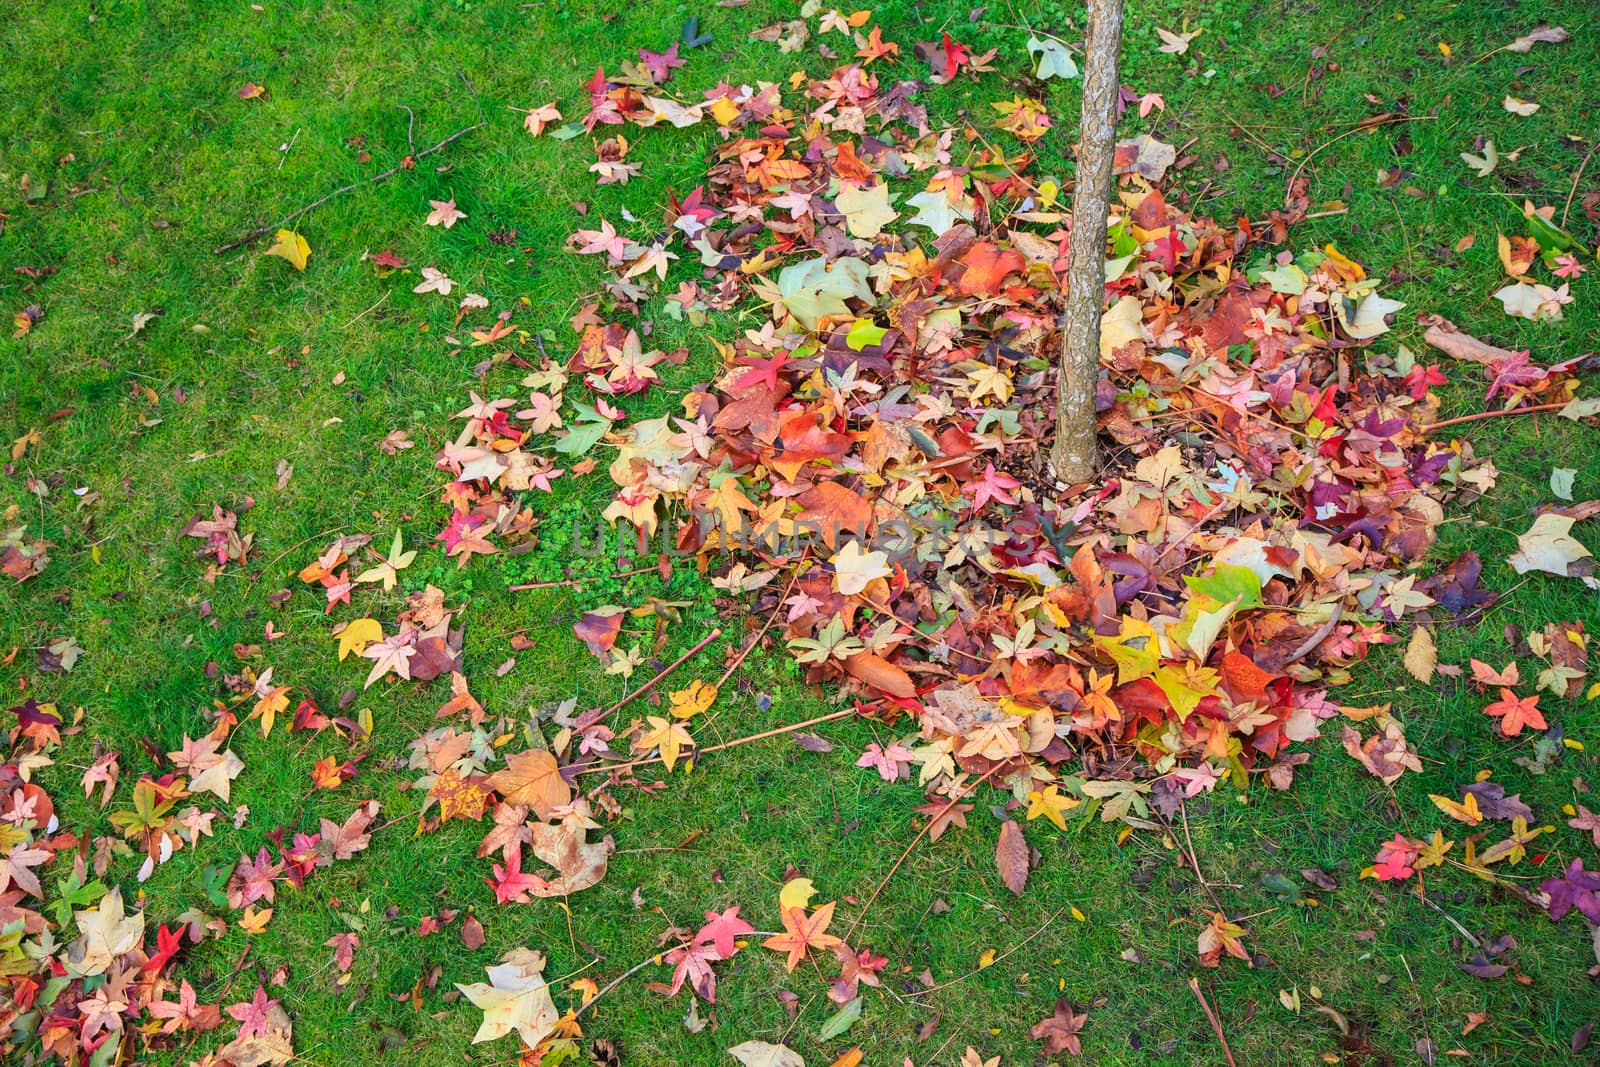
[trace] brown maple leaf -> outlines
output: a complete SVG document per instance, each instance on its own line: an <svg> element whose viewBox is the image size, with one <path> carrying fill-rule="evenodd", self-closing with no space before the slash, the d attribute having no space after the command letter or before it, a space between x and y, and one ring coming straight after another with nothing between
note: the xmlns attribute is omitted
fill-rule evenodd
<svg viewBox="0 0 1600 1067"><path fill-rule="evenodd" d="M971 804L953 803L932 796L928 802L914 809L916 812L930 816L932 820L928 833L930 843L935 842L952 826L963 828L967 827L966 814L975 806Z"/></svg>
<svg viewBox="0 0 1600 1067"><path fill-rule="evenodd" d="M1044 1043L1044 1050L1047 1055L1053 1055L1065 1051L1077 1056L1081 1054L1079 1034L1087 1020L1087 1013L1079 1014L1075 1013L1069 998L1062 995L1056 1002L1053 1014L1033 1026L1029 1032L1031 1038Z"/></svg>

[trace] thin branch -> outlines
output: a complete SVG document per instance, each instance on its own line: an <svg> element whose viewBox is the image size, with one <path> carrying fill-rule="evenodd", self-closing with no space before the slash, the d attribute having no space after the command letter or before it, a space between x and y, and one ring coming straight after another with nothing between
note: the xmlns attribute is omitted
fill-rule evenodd
<svg viewBox="0 0 1600 1067"><path fill-rule="evenodd" d="M405 168L406 163L404 159L401 163L379 174L341 187L283 217L275 223L255 229L235 240L214 249L213 254L220 255L245 245L280 228L340 195L365 186L382 182ZM436 144L422 151L405 157L413 163L443 149L462 136L484 126L483 121L457 131Z"/></svg>
<svg viewBox="0 0 1600 1067"><path fill-rule="evenodd" d="M714 686L720 692L734 672L742 665L749 654L765 636L772 626L799 577L798 569L793 574L761 629L755 636L738 654L734 660L725 670Z"/></svg>
<svg viewBox="0 0 1600 1067"><path fill-rule="evenodd" d="M1560 410L1567 406L1566 402L1553 403L1517 408L1487 411L1450 419L1422 426L1418 432L1425 434L1447 427L1485 419Z"/></svg>
<svg viewBox="0 0 1600 1067"><path fill-rule="evenodd" d="M1575 174L1570 191L1565 203L1559 225L1564 229L1566 224L1571 205L1579 186L1584 171L1590 159L1600 147L1600 139L1587 152Z"/></svg>
<svg viewBox="0 0 1600 1067"><path fill-rule="evenodd" d="M707 753L729 749L773 737L798 731L805 728L856 714L856 709L852 707L821 716L717 744L694 749L694 758ZM660 756L656 756L617 764L589 766L578 769L575 774L582 774L606 771L618 771L664 762Z"/></svg>
<svg viewBox="0 0 1600 1067"><path fill-rule="evenodd" d="M1049 916L1038 928L1021 941L989 962L954 979L906 994L907 999L924 996L960 983L974 976L981 970L999 963L1020 950L1038 937L1056 921L1068 908L1062 907Z"/></svg>
<svg viewBox="0 0 1600 1067"><path fill-rule="evenodd" d="M1417 121L1428 121L1437 119L1436 114L1422 116L1393 116L1381 122L1375 122L1349 130L1333 138L1314 149L1303 158L1290 176L1287 183L1286 204L1292 194L1295 183L1308 165L1319 154L1339 141L1359 133L1375 130L1388 125Z"/></svg>
<svg viewBox="0 0 1600 1067"><path fill-rule="evenodd" d="M997 763L982 776L956 795L919 830L881 881L861 909L845 936L846 942L865 918L873 904L894 875L903 864L917 844L941 818L988 780L1004 763Z"/></svg>
<svg viewBox="0 0 1600 1067"><path fill-rule="evenodd" d="M1190 978L1188 984L1195 996L1199 1000L1206 1017L1222 1047L1229 1067L1238 1067L1221 1026L1220 1021L1200 989L1198 979Z"/></svg>
<svg viewBox="0 0 1600 1067"><path fill-rule="evenodd" d="M608 716L625 706L654 687L673 671L708 645L722 635L720 628L714 628L708 635L670 664L665 667L648 681L607 708L602 717Z"/></svg>

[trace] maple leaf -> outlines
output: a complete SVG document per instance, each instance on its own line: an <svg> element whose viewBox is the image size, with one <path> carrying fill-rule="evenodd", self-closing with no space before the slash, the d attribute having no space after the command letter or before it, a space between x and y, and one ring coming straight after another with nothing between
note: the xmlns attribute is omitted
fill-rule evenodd
<svg viewBox="0 0 1600 1067"><path fill-rule="evenodd" d="M191 776L189 787L193 793L209 792L228 804L231 796L231 782L244 771L244 762L230 749L222 752L203 756L190 766Z"/></svg>
<svg viewBox="0 0 1600 1067"><path fill-rule="evenodd" d="M459 818L477 821L481 819L491 798L489 790L485 788L481 778L464 776L454 768L449 768L439 775L428 792L429 798L439 801L441 822Z"/></svg>
<svg viewBox="0 0 1600 1067"><path fill-rule="evenodd" d="M1548 879L1540 883L1540 890L1550 898L1549 913L1553 921L1558 921L1570 911L1576 910L1593 924L1600 924L1600 872L1585 870L1581 859L1574 858L1561 877Z"/></svg>
<svg viewBox="0 0 1600 1067"><path fill-rule="evenodd" d="M365 617L347 622L336 634L339 642L338 659L342 662L352 652L361 653L368 645L383 640L382 625L372 618Z"/></svg>
<svg viewBox="0 0 1600 1067"><path fill-rule="evenodd" d="M1209 967L1218 967L1223 952L1245 961L1252 968L1254 963L1242 944L1242 939L1248 931L1225 918L1224 913L1207 910L1212 919L1202 930L1197 942L1201 965Z"/></svg>
<svg viewBox="0 0 1600 1067"><path fill-rule="evenodd" d="M1344 727L1342 741L1346 751L1386 784L1391 786L1408 769L1420 772L1422 768L1419 758L1409 748L1403 730L1398 722L1389 720L1381 733L1363 741L1359 733L1348 725Z"/></svg>
<svg viewBox="0 0 1600 1067"><path fill-rule="evenodd" d="M1014 249L1003 249L993 242L981 241L974 244L959 260L964 268L956 285L958 292L971 296L993 296L999 293L1006 276L1026 270L1026 260Z"/></svg>
<svg viewBox="0 0 1600 1067"><path fill-rule="evenodd" d="M896 782L907 769L906 764L912 759L913 753L896 740L885 749L876 743L869 744L854 766L875 769L883 781Z"/></svg>
<svg viewBox="0 0 1600 1067"><path fill-rule="evenodd" d="M77 975L89 976L103 974L117 957L131 951L143 943L145 924L144 912L140 911L130 916L125 914L120 888L114 888L100 900L97 908L73 912L81 937L70 946L66 961L70 972Z"/></svg>
<svg viewBox="0 0 1600 1067"><path fill-rule="evenodd" d="M255 692L259 698L251 713L251 717L259 719L263 737L270 735L277 714L288 707L288 696L292 687L270 685L272 669L270 668L258 678Z"/></svg>
<svg viewBox="0 0 1600 1067"><path fill-rule="evenodd" d="M421 271L422 281L411 290L419 295L434 291L445 296L449 296L455 284L444 272L432 267L422 267Z"/></svg>
<svg viewBox="0 0 1600 1067"><path fill-rule="evenodd" d="M491 864L492 877L484 881L493 889L497 904L532 902L532 891L546 884L543 878L522 871L520 852L509 854L505 864Z"/></svg>
<svg viewBox="0 0 1600 1067"><path fill-rule="evenodd" d="M1519 667L1514 660L1502 671L1496 671L1487 664L1473 658L1469 664L1475 682L1482 686L1514 687L1520 683Z"/></svg>
<svg viewBox="0 0 1600 1067"><path fill-rule="evenodd" d="M1526 846L1551 827L1529 827L1525 819L1519 816L1512 820L1511 836L1504 840L1496 842L1483 851L1480 856L1481 862L1486 865L1506 860L1513 866L1519 863L1526 856Z"/></svg>
<svg viewBox="0 0 1600 1067"><path fill-rule="evenodd" d="M367 688L390 672L407 681L411 677L409 661L417 652L415 646L416 630L402 630L384 640L372 642L362 649L360 655L375 662L362 688Z"/></svg>
<svg viewBox="0 0 1600 1067"><path fill-rule="evenodd" d="M708 1002L715 1002L716 976L710 965L725 958L713 944L696 942L690 944L680 945L663 956L663 961L675 968L667 996L675 996L687 981L696 994Z"/></svg>
<svg viewBox="0 0 1600 1067"><path fill-rule="evenodd" d="M1485 714L1500 719L1499 728L1505 736L1518 736L1526 725L1540 730L1547 729L1547 723L1538 708L1539 694L1520 699L1510 688L1500 688L1500 699L1483 708Z"/></svg>
<svg viewBox="0 0 1600 1067"><path fill-rule="evenodd" d="M26 840L20 840L13 844L0 858L0 893L4 893L12 885L37 898L43 898L44 892L37 876L33 874L31 868L40 866L53 858L54 853L45 849L31 848Z"/></svg>
<svg viewBox="0 0 1600 1067"><path fill-rule="evenodd" d="M1448 797L1430 793L1429 798L1440 810L1451 818L1469 825L1478 825L1484 819L1476 795L1467 792L1460 803Z"/></svg>
<svg viewBox="0 0 1600 1067"><path fill-rule="evenodd" d="M531 136L539 137L550 123L559 122L563 117L553 101L539 107L529 109L524 119L524 125Z"/></svg>
<svg viewBox="0 0 1600 1067"><path fill-rule="evenodd" d="M307 241L296 232L279 229L274 242L263 254L284 259L297 271L304 271L307 265L311 249Z"/></svg>
<svg viewBox="0 0 1600 1067"><path fill-rule="evenodd" d="M706 711L717 698L718 688L697 678L686 689L673 691L669 695L671 706L671 713L675 718L688 719Z"/></svg>
<svg viewBox="0 0 1600 1067"><path fill-rule="evenodd" d="M728 1053L746 1067L806 1067L803 1058L797 1053L783 1045L754 1040L750 1040L729 1048Z"/></svg>
<svg viewBox="0 0 1600 1067"><path fill-rule="evenodd" d="M280 1001L268 997L263 986L259 985L251 1000L230 1005L224 1009L227 1015L240 1023L239 1037L248 1038L265 1032L273 1009L279 1007Z"/></svg>
<svg viewBox="0 0 1600 1067"><path fill-rule="evenodd" d="M1056 1002L1052 1015L1036 1024L1029 1030L1029 1034L1034 1040L1043 1042L1045 1054L1052 1055L1065 1051L1075 1055L1082 1055L1079 1034L1087 1020L1087 1013L1079 1014L1075 1013L1069 997L1062 995Z"/></svg>
<svg viewBox="0 0 1600 1067"><path fill-rule="evenodd" d="M179 999L175 1002L153 1000L147 1003L146 1007L153 1018L164 1020L160 1028L162 1033L170 1034L185 1030L208 1031L220 1026L221 1012L217 1005L199 1005L194 989L187 980L182 980L178 991Z"/></svg>
<svg viewBox="0 0 1600 1067"><path fill-rule="evenodd" d="M1593 554L1569 534L1575 520L1571 517L1548 512L1538 516L1528 531L1518 536L1519 551L1509 557L1508 562L1520 575L1535 570L1566 577L1571 573L1571 565Z"/></svg>
<svg viewBox="0 0 1600 1067"><path fill-rule="evenodd" d="M739 916L740 907L734 904L721 913L705 912L707 923L696 932L693 939L695 943L709 943L714 945L721 959L730 959L736 951L736 939L754 932L753 927Z"/></svg>
<svg viewBox="0 0 1600 1067"><path fill-rule="evenodd" d="M842 595L849 596L862 593L874 580L890 578L894 572L888 565L888 553L881 551L865 551L860 541L852 539L846 542L829 561L835 569L835 586Z"/></svg>
<svg viewBox="0 0 1600 1067"><path fill-rule="evenodd" d="M834 915L835 902L830 901L808 915L804 908L797 907L784 909L782 916L784 932L769 938L762 943L763 947L780 952L787 952L786 969L790 973L813 950L819 951L828 950L842 943L842 939L825 932Z"/></svg>
<svg viewBox="0 0 1600 1067"><path fill-rule="evenodd" d="M863 67L876 60L899 55L900 47L896 42L885 42L882 38L881 28L874 26L865 40L857 36L857 40L860 44L855 56L864 60Z"/></svg>
<svg viewBox="0 0 1600 1067"><path fill-rule="evenodd" d="M366 849L370 843L370 836L365 831L376 816L380 806L374 800L356 809L341 825L325 818L320 820L320 839L318 848L327 861L352 859L355 853Z"/></svg>
<svg viewBox="0 0 1600 1067"><path fill-rule="evenodd" d="M854 237L867 239L876 238L886 225L900 216L890 205L889 187L885 182L868 187L848 186L841 189L835 199L835 204L839 211L845 215L848 232Z"/></svg>
<svg viewBox="0 0 1600 1067"><path fill-rule="evenodd" d="M1600 848L1600 814L1591 811L1581 804L1576 806L1576 815L1568 821L1567 825L1571 828L1589 832L1596 848Z"/></svg>
<svg viewBox="0 0 1600 1067"><path fill-rule="evenodd" d="M526 1047L537 1048L555 1029L559 1016L542 973L545 963L544 954L517 947L506 954L501 964L487 968L489 983L456 984L456 988L483 1013L483 1020L473 1038L473 1043L495 1040L513 1032L517 1033Z"/></svg>
<svg viewBox="0 0 1600 1067"><path fill-rule="evenodd" d="M1015 506L1019 501L1009 492L1022 486L1017 479L1000 472L990 462L976 481L967 484L962 487L962 493L973 497L971 506L974 511L981 510L987 503L994 502Z"/></svg>
<svg viewBox="0 0 1600 1067"><path fill-rule="evenodd" d="M1409 878L1414 872L1414 867L1420 851L1415 844L1397 833L1392 840L1381 845L1377 854L1372 870L1377 880L1403 880Z"/></svg>
<svg viewBox="0 0 1600 1067"><path fill-rule="evenodd" d="M658 716L647 716L649 730L641 734L633 743L633 751L638 752L659 749L660 758L667 771L671 771L684 747L694 747L693 738L682 725Z"/></svg>
<svg viewBox="0 0 1600 1067"><path fill-rule="evenodd" d="M974 804L952 803L931 796L926 803L912 810L928 816L932 819L928 833L930 843L935 842L952 826L963 828L967 827L966 814L973 809Z"/></svg>
<svg viewBox="0 0 1600 1067"><path fill-rule="evenodd" d="M335 965L341 973L348 972L353 963L354 953L360 944L360 937L351 931L334 935L324 942L325 947L332 947L335 951Z"/></svg>
<svg viewBox="0 0 1600 1067"><path fill-rule="evenodd" d="M601 219L599 230L577 229L572 236L578 244L576 251L580 255L606 254L609 260L620 263L627 257L630 242L619 234L607 220Z"/></svg>
<svg viewBox="0 0 1600 1067"><path fill-rule="evenodd" d="M1079 806L1081 802L1078 798L1060 793L1058 786L1050 785L1042 791L1035 790L1029 792L1029 806L1026 817L1029 822L1040 817L1046 818L1063 831L1066 827L1063 813Z"/></svg>
<svg viewBox="0 0 1600 1067"><path fill-rule="evenodd" d="M847 1005L858 996L862 984L881 989L880 971L889 963L886 957L876 955L868 949L856 950L846 943L841 943L832 950L840 963L840 976L830 984L829 998L842 1006Z"/></svg>
<svg viewBox="0 0 1600 1067"><path fill-rule="evenodd" d="M410 566L416 555L416 550L403 551L402 533L397 528L388 558L380 557L380 564L361 573L354 579L358 583L381 582L385 591L393 589L398 580L398 572ZM341 641L341 660L345 649L344 641Z"/></svg>
<svg viewBox="0 0 1600 1067"><path fill-rule="evenodd" d="M456 222L467 217L467 214L459 209L453 196L448 201L430 200L431 210L427 217L426 222L427 226L442 226L447 229L452 228Z"/></svg>
<svg viewBox="0 0 1600 1067"><path fill-rule="evenodd" d="M1164 43L1157 49L1158 52L1176 55L1183 55L1187 53L1191 41L1202 33L1203 29L1180 33L1176 33L1157 27L1156 32Z"/></svg>
<svg viewBox="0 0 1600 1067"><path fill-rule="evenodd" d="M659 84L668 80L673 70L686 65L686 60L679 58L679 42L674 42L666 53L656 53L643 48L638 49L638 54L643 65L649 72L653 81Z"/></svg>
<svg viewBox="0 0 1600 1067"><path fill-rule="evenodd" d="M488 782L509 804L529 806L540 819L548 819L555 809L571 803L572 789L561 775L556 759L548 750L531 749L508 755L506 768L490 776Z"/></svg>

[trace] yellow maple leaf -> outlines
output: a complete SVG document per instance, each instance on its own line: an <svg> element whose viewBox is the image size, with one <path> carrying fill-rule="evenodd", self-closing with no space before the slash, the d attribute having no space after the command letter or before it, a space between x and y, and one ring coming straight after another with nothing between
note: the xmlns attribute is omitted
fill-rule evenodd
<svg viewBox="0 0 1600 1067"><path fill-rule="evenodd" d="M1483 818L1478 802L1476 794L1466 793L1460 803L1446 796L1430 794L1429 799L1444 813L1456 820L1474 826L1482 822Z"/></svg>
<svg viewBox="0 0 1600 1067"><path fill-rule="evenodd" d="M1147 622L1123 616L1120 633L1114 637L1095 636L1095 645L1117 664L1119 685L1153 674L1159 662L1160 656L1158 641L1154 628Z"/></svg>
<svg viewBox="0 0 1600 1067"><path fill-rule="evenodd" d="M686 689L670 692L671 712L675 718L688 719L707 710L715 700L718 694L717 687L696 678Z"/></svg>
<svg viewBox="0 0 1600 1067"><path fill-rule="evenodd" d="M275 243L265 251L264 255L275 256L286 260L298 271L303 271L306 267L311 250L307 241L296 232L282 229L277 231Z"/></svg>
<svg viewBox="0 0 1600 1067"><path fill-rule="evenodd" d="M262 736L267 736L271 733L277 713L286 709L288 705L288 696L291 686L271 687L258 701L251 715L260 717Z"/></svg>
<svg viewBox="0 0 1600 1067"><path fill-rule="evenodd" d="M693 747L695 741L683 726L658 716L648 716L647 721L651 728L634 742L633 751L644 751L657 747L663 764L670 773L684 747Z"/></svg>
<svg viewBox="0 0 1600 1067"><path fill-rule="evenodd" d="M381 624L370 617L350 621L337 635L339 641L338 658L341 662L352 652L359 654L367 645L382 640L384 635Z"/></svg>
<svg viewBox="0 0 1600 1067"><path fill-rule="evenodd" d="M795 908L804 909L808 907L810 899L816 894L816 889L811 878L797 877L785 882L779 894L780 914Z"/></svg>
<svg viewBox="0 0 1600 1067"><path fill-rule="evenodd" d="M244 913L238 921L238 925L249 935L255 935L263 932L274 914L274 909L270 907L258 910L252 905L246 908Z"/></svg>
<svg viewBox="0 0 1600 1067"><path fill-rule="evenodd" d="M1030 805L1026 817L1029 822L1041 816L1047 819L1062 830L1067 829L1062 813L1080 805L1081 801L1073 796L1060 794L1058 786L1050 785L1042 791L1034 790L1029 793Z"/></svg>

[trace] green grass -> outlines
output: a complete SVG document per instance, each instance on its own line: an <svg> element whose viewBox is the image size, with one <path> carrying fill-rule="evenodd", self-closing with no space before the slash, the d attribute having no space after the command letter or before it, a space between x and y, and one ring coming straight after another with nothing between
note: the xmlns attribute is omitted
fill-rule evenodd
<svg viewBox="0 0 1600 1067"><path fill-rule="evenodd" d="M10 467L0 504L56 544L45 575L0 594L0 685L85 711L85 725L43 773L69 826L108 827L75 784L95 740L123 752L124 785L151 769L138 740L174 749L220 693L206 666L238 672L237 644L261 644L267 619L287 634L253 662L332 705L361 675L335 663L319 596L298 590L280 610L266 602L338 530L430 539L444 521L432 459L475 380L472 354L449 354L453 304L375 276L359 253L389 248L517 311L517 324L568 337L564 322L600 284L596 269L560 248L582 215L649 217L702 174L709 131L627 130L644 172L628 187L593 187L588 143L528 139L511 107L557 100L574 117L593 68L667 46L690 13L718 36L674 80L679 90L832 68L811 47L796 57L744 38L791 7L599 3L183 4L61 1L17 8L2 28L0 309L41 304L46 318L25 338L0 340L0 425L11 438L40 427L44 443ZM1027 829L1044 858L1021 900L1003 890L991 860L997 826L984 797L966 830L915 849L863 924L892 974L851 1035L818 1047L826 981L753 950L723 969L713 1026L694 1034L679 1023L689 1004L645 990L646 971L585 1016L589 1033L622 1042L625 1064L730 1063L721 1050L748 1038L787 1039L816 1065L859 1042L870 1064L953 1064L968 1043L1010 1065L1038 1060L1025 1031L1063 990L1091 1008L1085 1060L1105 1064L1221 1063L1221 1050L1185 982L1196 973L1210 989L1239 1064L1416 1062L1419 1037L1480 1064L1571 1063L1570 1034L1597 1016L1588 937L1574 918L1554 926L1508 894L1456 872L1429 879L1430 899L1476 937L1512 933L1524 984L1463 974L1469 947L1440 911L1356 875L1396 828L1424 834L1440 822L1427 800L1489 769L1556 828L1549 865L1592 851L1558 814L1580 778L1594 783L1600 732L1590 705L1542 701L1588 747L1540 776L1513 762L1532 745L1495 740L1480 697L1450 680L1420 688L1384 653L1356 672L1348 703L1392 700L1427 765L1388 793L1326 739L1289 793L1218 794L1189 813L1196 853L1261 964L1200 972L1193 945L1207 899L1168 840L1094 824L1063 834ZM1562 207L1600 122L1600 12L1585 3L1129 2L1124 82L1165 96L1166 112L1124 127L1149 130L1196 156L1179 180L1213 216L1264 216L1303 163L1314 205L1348 204L1291 235L1296 248L1332 242L1382 275L1409 310L1380 346L1424 347L1409 314L1426 310L1545 362L1587 353L1600 337L1594 275L1577 281L1563 322L1531 325L1501 313L1495 232L1519 233L1521 199ZM778 739L717 756L626 811L608 878L569 903L494 907L471 825L414 838L403 820L364 854L284 893L229 992L237 1000L282 965L299 1056L311 1064L506 1060L511 1043L469 1047L478 1014L445 992L516 944L549 952L551 977L580 970L603 983L654 950L659 933L733 901L769 929L786 867L800 868L852 919L911 837L919 793L850 766L882 728L849 721L820 728L836 748L818 756ZM556 578L571 559L561 532L608 497L600 473L557 483L538 551L456 567L430 544L403 578L466 602L466 663L476 696L515 723L568 698L585 707L620 695L569 633L582 609L654 596L691 601L661 657L668 660L731 615L692 569L565 590L507 594L511 582ZM1577 499L1600 495L1592 429L1531 417L1478 423L1469 437L1502 471L1496 489L1443 526L1435 562L1475 548L1491 588L1511 591L1479 626L1440 632L1442 662L1509 659L1503 628L1577 619L1600 632L1594 594L1575 581L1516 576L1504 562L1556 466L1578 467ZM144 888L153 920L196 903L195 873L255 850L274 826L308 829L374 795L395 815L416 806L382 765L433 724L440 690L381 684L355 699L378 723L360 778L335 793L307 797L311 762L345 744L241 731L235 799L251 817L164 866ZM890 1L873 18L904 50L946 27L981 48L1000 46L997 75L928 95L936 119L993 128L988 102L1022 88L1021 14ZM336 187L387 168L406 151L408 114L418 149L484 117L489 124L395 179L342 196L299 222L315 252L304 275L251 247L217 257L211 249ZM709 733L739 736L829 710L782 654L760 653L719 701ZM195 514L247 502L256 555L210 584L179 529ZM740 328L727 318L702 331L667 319L655 304L656 345L692 353L635 412L664 410L716 360L706 335ZM183 969L203 998L219 997L246 944L238 929L194 949ZM1280 902L1261 879L1314 866L1340 882L1313 907ZM476 907L489 943L469 952L449 930L417 940L417 921L444 908ZM87 651L72 674L40 675L32 648L70 633ZM1567 26L1572 43L1472 61L1544 21ZM1456 158L1481 133L1520 157L1480 180ZM327 937L364 922L350 984L334 989ZM1061 137L1043 143L1065 175L1078 82L1049 96ZM932 996L907 998L920 972L948 982L1041 930L1024 949ZM1452 367L1451 415L1479 410L1482 386L1472 368ZM423 226L428 199L455 196L471 218L450 232ZM1154 28L1206 28L1185 58L1157 54ZM1436 117L1342 137L1358 119L1386 110ZM1075 8L1050 0L1028 19L1066 37ZM390 429L407 429L418 446L391 459L374 447ZM392 617L401 594L357 593L365 612ZM694 664L709 677L735 644L731 633ZM1310 987L1351 1025L1348 1038L1309 1001ZM1541 102L1531 119L1501 109L1506 93ZM513 630L534 642L499 679ZM1298 987L1307 1004L1297 1015L1279 1005L1278 991ZM1595 231L1575 202L1570 226L1592 247ZM801 1013L790 1021L777 990L797 992ZM490 387L513 392L515 370L497 370ZM237 98L246 80L268 88L263 101ZM488 231L512 229L514 245L488 244ZM13 267L58 268L34 282ZM24 203L22 175L46 193ZM1461 1037L1467 1012L1490 1021ZM663 851L698 831L690 852ZM1600 164L1578 186L1600 189Z"/></svg>

